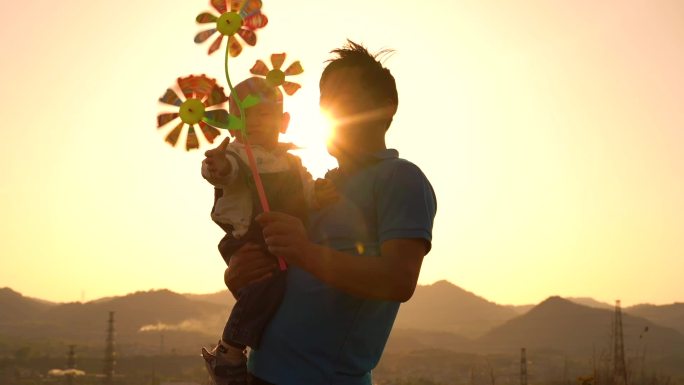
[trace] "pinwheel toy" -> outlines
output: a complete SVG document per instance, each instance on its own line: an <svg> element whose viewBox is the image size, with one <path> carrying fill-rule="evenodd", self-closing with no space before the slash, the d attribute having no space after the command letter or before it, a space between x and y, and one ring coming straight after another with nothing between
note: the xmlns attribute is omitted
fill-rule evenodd
<svg viewBox="0 0 684 385"><path fill-rule="evenodd" d="M231 96L240 110L240 116L229 114L224 121L217 121L209 116L202 118L203 121L210 125L234 131L241 131L245 139L244 143L249 165L263 212L269 212L270 208L259 172L253 151L249 143L247 126L244 110L261 102L259 97L251 94L247 96L244 100L240 100L237 93L231 86L232 93ZM277 258L281 270L287 270L287 265L283 258L279 256ZM229 85L232 84L228 78ZM227 78L228 73L226 69Z"/></svg>
<svg viewBox="0 0 684 385"><path fill-rule="evenodd" d="M281 69L286 57L285 53L279 54L271 54L271 62L273 69L269 70L265 63L259 59L250 70L251 73L256 75L265 76L267 81L274 87L282 86L283 89L287 95L293 95L301 86L297 83L286 81L287 76L303 74L303 69L300 62L296 61L290 65L288 67L285 71L281 70Z"/></svg>
<svg viewBox="0 0 684 385"><path fill-rule="evenodd" d="M195 128L195 124L199 127L204 136L209 143L213 143L214 139L221 134L217 128L227 124L230 116L226 110L220 108L228 99L221 87L217 85L215 80L202 75L198 76L191 75L187 77L178 78L177 85L183 97L169 87L159 101L174 110L173 112L162 112L157 116L158 128L162 128L168 124L180 120L176 126L170 130L165 139L170 145L175 146L186 125L190 127L187 131L185 147L187 151L199 148L199 143Z"/></svg>
<svg viewBox="0 0 684 385"><path fill-rule="evenodd" d="M242 50L242 46L234 35L237 34L243 39L245 43L251 46L255 46L257 39L254 31L267 25L268 21L267 17L261 13L262 0L211 0L211 5L220 15L220 17L208 12L203 12L196 17L196 21L201 24L215 23L215 27L198 33L195 37L194 41L199 44L204 42L217 32L220 34L209 47L208 53L211 54L220 48L224 36L228 36L228 51L232 57L238 56Z"/></svg>
<svg viewBox="0 0 684 385"><path fill-rule="evenodd" d="M209 48L209 55L217 50L220 46L224 36L229 36L229 41L225 56L224 68L227 83L231 92L231 98L239 108L239 117L229 117L220 127L232 130L241 130L244 138L248 138L247 126L245 122L245 109L259 102L258 97L251 95L242 100L235 91L230 78L229 67L229 57L236 57L242 52L242 47L235 37L236 33L241 36L248 45L254 46L256 42L256 35L254 31L265 26L269 20L261 12L262 0L211 0L211 5L221 14L219 17L207 12L202 13L195 18L198 24L216 22L216 27L199 33L195 38L195 42L201 43L218 31L220 35ZM263 212L269 212L270 208L252 150L248 139L245 142L245 147L251 172L253 177ZM282 258L278 257L280 269L285 270L287 265ZM206 117L202 119L208 124L219 124L210 117ZM230 12L228 12L228 4L230 4Z"/></svg>
<svg viewBox="0 0 684 385"><path fill-rule="evenodd" d="M226 48L224 70L232 101L238 107L239 115L230 115L222 106L229 99L215 80L202 75L179 78L177 83L180 94L172 88L167 89L159 102L175 110L160 112L157 117L158 129L180 120L166 135L166 141L174 147L184 131L184 126L188 126L185 145L186 150L199 148L200 144L196 133L195 126L199 127L206 140L211 144L220 134L219 128L242 132L249 166L256 186L263 212L268 212L270 209L252 149L249 143L249 134L247 128L245 110L261 102L257 95L248 95L241 101L231 82L229 71L229 57L236 57L242 52L243 46L235 35L239 36L248 46L256 46L257 39L255 31L266 26L269 19L261 12L262 0L210 0L211 6L218 12L218 16L210 12L202 12L195 19L198 24L215 24L212 28L198 32L193 40L200 45L218 32L218 35L207 50L210 55L221 48L224 37L228 36L228 43ZM258 60L251 70L252 74L264 76L269 84L274 87L282 87L287 95L292 95L300 88L299 84L287 81L285 77L300 74L304 71L299 61L295 61L283 71L281 68L286 58L286 53L270 55L273 69L269 70L264 61ZM282 271L288 267L283 258L277 257Z"/></svg>

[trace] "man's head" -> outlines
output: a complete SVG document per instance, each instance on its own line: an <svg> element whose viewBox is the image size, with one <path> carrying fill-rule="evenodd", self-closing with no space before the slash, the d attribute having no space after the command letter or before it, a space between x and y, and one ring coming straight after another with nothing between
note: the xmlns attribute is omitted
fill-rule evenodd
<svg viewBox="0 0 684 385"><path fill-rule="evenodd" d="M277 145L279 134L285 132L289 123L289 114L283 112L283 96L279 89L270 85L266 80L262 78L253 77L245 80L236 85L234 88L239 98L244 101L248 95L253 95L259 98L259 103L245 110L248 137L250 144L259 145L269 149L273 148ZM238 107L231 96L229 105L230 113L236 116L240 116L240 112ZM242 142L244 139L240 132L234 132L238 142Z"/></svg>
<svg viewBox="0 0 684 385"><path fill-rule="evenodd" d="M384 135L391 123L398 106L398 97L395 80L390 72L378 59L385 51L375 54L369 53L365 47L351 41L341 48L330 52L338 56L331 60L324 70L320 80L320 106L337 122L329 152L335 156L341 151L347 151L368 141L384 141Z"/></svg>

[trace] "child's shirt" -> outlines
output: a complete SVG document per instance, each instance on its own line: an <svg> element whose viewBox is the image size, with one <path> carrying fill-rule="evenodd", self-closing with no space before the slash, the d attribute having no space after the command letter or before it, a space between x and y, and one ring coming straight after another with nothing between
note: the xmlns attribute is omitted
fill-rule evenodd
<svg viewBox="0 0 684 385"><path fill-rule="evenodd" d="M249 163L244 144L237 142L228 143L225 155L231 166L231 172L224 177L216 178L208 172L203 162L202 169L202 176L218 189L222 189L222 193L216 201L211 215L213 220L222 225L230 225L233 230L231 235L236 239L240 239L248 230L254 214L255 199L248 185L249 181L241 170ZM280 143L274 150L269 151L258 145L251 146L258 169L261 175L272 173L288 172L292 166L297 167L296 173L299 177L305 201L309 208L314 208L314 181L311 175L302 164L300 159L288 152L294 146L284 143Z"/></svg>

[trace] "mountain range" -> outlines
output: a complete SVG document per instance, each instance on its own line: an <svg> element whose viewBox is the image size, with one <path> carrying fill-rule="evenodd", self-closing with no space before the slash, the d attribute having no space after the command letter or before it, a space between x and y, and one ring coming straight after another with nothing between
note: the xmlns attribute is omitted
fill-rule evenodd
<svg viewBox="0 0 684 385"><path fill-rule="evenodd" d="M387 352L404 352L423 349L444 349L464 353L513 352L525 347L538 351L549 351L585 357L608 350L615 311L613 306L587 298L572 298L550 297L539 304L517 307L496 304L446 281L440 281L430 285L418 286L412 299L402 305L387 347ZM201 295L175 293L168 290L155 290L81 303L53 303L23 296L7 287L0 290L0 354L9 352L18 345L37 340L60 341L64 344L73 343L99 350L104 345L109 311L114 311L117 345L129 353L152 354L164 349L195 354L199 345L215 342L234 300L227 291ZM684 303L676 303L669 305L640 305L624 308L622 317L625 348L635 353L648 350L650 354L684 360Z"/></svg>

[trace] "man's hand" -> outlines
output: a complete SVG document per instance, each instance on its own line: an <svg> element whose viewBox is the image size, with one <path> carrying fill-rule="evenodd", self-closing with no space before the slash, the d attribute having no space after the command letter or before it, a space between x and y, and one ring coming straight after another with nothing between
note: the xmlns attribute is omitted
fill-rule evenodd
<svg viewBox="0 0 684 385"><path fill-rule="evenodd" d="M273 257L269 255L259 246L251 243L247 243L233 254L230 259L229 265L224 274L224 280L227 287L236 299L239 290L248 285L271 277L278 268L277 262Z"/></svg>
<svg viewBox="0 0 684 385"><path fill-rule="evenodd" d="M282 257L287 261L296 265L300 265L307 254L308 255L313 244L309 240L307 232L302 222L298 218L279 212L269 212L260 214L256 218L257 222L262 226L265 242L270 252L275 255Z"/></svg>
<svg viewBox="0 0 684 385"><path fill-rule="evenodd" d="M314 196L318 207L322 208L332 204L339 200L339 195L333 182L328 179L316 179L314 183Z"/></svg>
<svg viewBox="0 0 684 385"><path fill-rule="evenodd" d="M226 137L218 146L205 152L206 158L202 161L206 166L206 168L212 177L218 178L222 178L231 173L231 167L230 163L226 157L225 152L227 146L230 142L230 137Z"/></svg>

